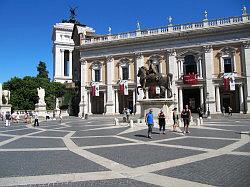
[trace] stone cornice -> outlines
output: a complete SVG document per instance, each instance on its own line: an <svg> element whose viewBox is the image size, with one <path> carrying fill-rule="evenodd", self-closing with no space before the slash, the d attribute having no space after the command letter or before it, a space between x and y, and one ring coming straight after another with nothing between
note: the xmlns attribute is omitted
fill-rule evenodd
<svg viewBox="0 0 250 187"><path fill-rule="evenodd" d="M250 47L250 41L243 41L242 43L244 48L247 49L249 49Z"/></svg>

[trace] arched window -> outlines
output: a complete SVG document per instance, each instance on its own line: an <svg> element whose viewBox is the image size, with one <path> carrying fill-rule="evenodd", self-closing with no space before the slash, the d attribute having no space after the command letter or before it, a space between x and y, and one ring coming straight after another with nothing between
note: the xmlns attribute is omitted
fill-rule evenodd
<svg viewBox="0 0 250 187"><path fill-rule="evenodd" d="M123 80L129 80L130 78L130 73L129 69L130 69L129 63L129 59L123 58L125 59L121 59L119 65L119 71L120 79Z"/></svg>
<svg viewBox="0 0 250 187"><path fill-rule="evenodd" d="M92 81L97 82L101 82L102 80L102 64L99 62L94 62L92 65Z"/></svg>
<svg viewBox="0 0 250 187"><path fill-rule="evenodd" d="M184 75L187 74L197 74L197 62L196 64L194 55L186 55L184 58L183 71Z"/></svg>
<svg viewBox="0 0 250 187"><path fill-rule="evenodd" d="M220 53L220 72L223 73L232 73L236 71L235 54L236 49L235 49L231 47L224 47L224 48L220 50L219 55Z"/></svg>

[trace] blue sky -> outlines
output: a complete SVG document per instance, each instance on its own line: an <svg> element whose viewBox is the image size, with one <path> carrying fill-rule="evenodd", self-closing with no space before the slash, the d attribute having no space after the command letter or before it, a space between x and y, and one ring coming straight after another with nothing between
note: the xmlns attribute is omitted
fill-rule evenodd
<svg viewBox="0 0 250 187"><path fill-rule="evenodd" d="M156 0L152 1L146 0L97 0L93 1L81 0L0 0L0 16L1 20L0 37L0 82L4 82L15 76L22 77L27 75L34 76L37 74L36 67L40 60L46 62L50 78L53 76L52 39L51 38L53 25L63 19L69 19L69 6L77 6L77 17L78 21L94 28L98 34L108 34L108 27L112 26L112 33L117 33L135 30L137 20L139 20L142 29L162 26L166 25L168 16L173 18L173 24L201 21L204 17L204 11L207 10L208 14L208 19L210 19L241 15L241 11L242 5L246 5L250 11L250 0Z"/></svg>

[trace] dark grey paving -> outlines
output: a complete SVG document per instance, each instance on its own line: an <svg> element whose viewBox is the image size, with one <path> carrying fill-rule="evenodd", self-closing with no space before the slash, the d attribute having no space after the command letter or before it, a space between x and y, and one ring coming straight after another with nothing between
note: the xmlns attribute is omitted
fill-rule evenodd
<svg viewBox="0 0 250 187"><path fill-rule="evenodd" d="M202 183L217 186L250 186L250 174L249 170L250 166L250 157L246 156L224 155L212 158L176 167L163 170L156 172L158 174L171 177Z"/></svg>
<svg viewBox="0 0 250 187"><path fill-rule="evenodd" d="M244 145L243 146L238 148L239 149L237 149L233 151L246 152L250 152L250 143L248 143Z"/></svg>
<svg viewBox="0 0 250 187"><path fill-rule="evenodd" d="M35 132L38 132L40 130L36 129L22 129L24 130L20 130L5 132L1 132L5 134L18 135L23 135Z"/></svg>
<svg viewBox="0 0 250 187"><path fill-rule="evenodd" d="M221 129L232 130L237 132L244 131L250 131L250 125L242 125L236 126L232 125L228 126L224 126L214 125L215 126L210 125L209 127L217 128Z"/></svg>
<svg viewBox="0 0 250 187"><path fill-rule="evenodd" d="M62 139L43 138L42 138L21 138L14 141L4 145L0 148L6 149L10 149L27 148L48 148L61 147L65 147L65 145Z"/></svg>
<svg viewBox="0 0 250 187"><path fill-rule="evenodd" d="M226 146L235 142L237 141L228 140L224 140L210 139L197 138L185 137L187 138L182 139L167 141L159 142L159 143L175 145L179 145L195 147L205 148L212 149L218 149Z"/></svg>
<svg viewBox="0 0 250 187"><path fill-rule="evenodd" d="M121 127L123 128L106 129L99 130L83 131L78 131L74 133L73 137L91 136L100 136L115 135L119 134L119 133L124 131L129 128L125 128Z"/></svg>
<svg viewBox="0 0 250 187"><path fill-rule="evenodd" d="M190 132L192 132L185 135L186 136L192 136L207 137L211 137L228 138L235 138L240 139L240 134L238 133L236 133L232 131L224 131L218 130L202 129L194 128L190 128Z"/></svg>
<svg viewBox="0 0 250 187"><path fill-rule="evenodd" d="M0 132L2 132L8 130L21 129L23 129L28 128L24 125L17 125L19 126L15 125L11 125L13 126L6 127L4 126L0 127Z"/></svg>
<svg viewBox="0 0 250 187"><path fill-rule="evenodd" d="M108 127L106 126L82 126L78 125L80 126L74 126L62 128L60 128L60 130L75 131L86 130L100 128Z"/></svg>
<svg viewBox="0 0 250 187"><path fill-rule="evenodd" d="M34 187L91 187L89 186L96 187L156 187L158 186L154 185L138 181L132 179L122 178L120 179L112 179L102 180L90 181L74 182L58 183L48 184L38 185L34 185ZM29 185L29 187L33 187L33 185Z"/></svg>
<svg viewBox="0 0 250 187"><path fill-rule="evenodd" d="M55 131L48 131L50 130L43 132L35 134L34 136L41 136L56 137L63 137L69 133L69 132Z"/></svg>
<svg viewBox="0 0 250 187"><path fill-rule="evenodd" d="M54 174L77 173L88 172L105 171L109 170L99 165L73 153L69 151L42 151L40 152L0 152L0 160L1 166L0 173L0 177L23 176L28 176L43 175Z"/></svg>
<svg viewBox="0 0 250 187"><path fill-rule="evenodd" d="M129 133L118 135L120 136L129 138L137 140L146 141L158 140L165 139L173 138L183 136L183 134L173 133L170 131L166 131L166 134L160 134L158 129L156 128L153 129L153 133L152 135L153 139L151 139L147 138L147 129L137 131Z"/></svg>
<svg viewBox="0 0 250 187"><path fill-rule="evenodd" d="M65 127L61 125L53 125L49 126L45 125L47 126L40 126L40 128L47 129L54 129L62 127Z"/></svg>
<svg viewBox="0 0 250 187"><path fill-rule="evenodd" d="M73 141L79 146L90 146L101 145L118 144L129 143L133 143L130 141L124 140L114 137L97 137L93 138L72 138Z"/></svg>
<svg viewBox="0 0 250 187"><path fill-rule="evenodd" d="M13 137L0 136L0 142L7 140Z"/></svg>
<svg viewBox="0 0 250 187"><path fill-rule="evenodd" d="M111 159L119 163L132 167L137 167L150 164L166 161L184 157L197 154L203 153L205 152L199 151L189 150L174 148L162 147L158 146L146 145L133 145L129 146L124 146L109 148L102 148L88 149L88 151L97 154L106 158Z"/></svg>

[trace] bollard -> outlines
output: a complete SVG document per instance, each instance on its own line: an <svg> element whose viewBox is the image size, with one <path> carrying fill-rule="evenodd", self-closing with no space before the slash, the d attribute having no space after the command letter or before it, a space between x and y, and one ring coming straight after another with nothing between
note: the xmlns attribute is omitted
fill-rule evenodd
<svg viewBox="0 0 250 187"><path fill-rule="evenodd" d="M196 120L196 125L199 126L200 126L200 121L199 116Z"/></svg>
<svg viewBox="0 0 250 187"><path fill-rule="evenodd" d="M130 126L132 129L134 125L133 124L133 120L131 118L130 122Z"/></svg>
<svg viewBox="0 0 250 187"><path fill-rule="evenodd" d="M115 126L119 125L119 122L117 118L114 119Z"/></svg>
<svg viewBox="0 0 250 187"><path fill-rule="evenodd" d="M140 124L141 122L141 120L139 119L137 119L137 124Z"/></svg>

